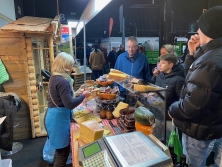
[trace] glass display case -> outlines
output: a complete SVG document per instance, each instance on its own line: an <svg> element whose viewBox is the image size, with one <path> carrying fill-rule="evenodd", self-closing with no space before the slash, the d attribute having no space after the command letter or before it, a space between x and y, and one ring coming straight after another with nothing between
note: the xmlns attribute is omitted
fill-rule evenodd
<svg viewBox="0 0 222 167"><path fill-rule="evenodd" d="M135 91L133 86L128 84L129 83L125 80L114 80L116 84L126 89L126 93L125 102L129 104L131 106L143 106L150 110L154 115L155 117L154 131L154 135L161 141L165 144L166 142L166 94L166 88L159 87L150 83L146 84L153 87L156 90L139 91Z"/></svg>

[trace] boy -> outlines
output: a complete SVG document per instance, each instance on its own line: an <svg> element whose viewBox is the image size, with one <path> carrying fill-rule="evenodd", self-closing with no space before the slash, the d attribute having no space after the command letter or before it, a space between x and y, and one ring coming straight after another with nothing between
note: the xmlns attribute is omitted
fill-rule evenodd
<svg viewBox="0 0 222 167"><path fill-rule="evenodd" d="M159 64L160 68L160 73L157 77L156 80L155 85L165 88L167 87L166 100L166 110L168 110L169 106L174 102L178 100L180 96L180 92L182 87L184 83L184 75L182 75L182 73L177 72L181 70L180 67L176 66L176 65L178 61L177 57L173 54L167 54L160 56L160 60ZM167 113L167 119L170 120L170 119Z"/></svg>

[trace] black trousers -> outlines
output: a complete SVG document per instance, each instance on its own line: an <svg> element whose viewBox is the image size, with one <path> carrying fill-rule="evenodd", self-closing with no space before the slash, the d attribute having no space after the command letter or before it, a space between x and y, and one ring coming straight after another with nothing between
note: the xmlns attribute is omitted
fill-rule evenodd
<svg viewBox="0 0 222 167"><path fill-rule="evenodd" d="M67 160L69 155L70 149L70 145L67 145L69 146L60 149L56 149L54 157L54 167L65 167L66 165Z"/></svg>

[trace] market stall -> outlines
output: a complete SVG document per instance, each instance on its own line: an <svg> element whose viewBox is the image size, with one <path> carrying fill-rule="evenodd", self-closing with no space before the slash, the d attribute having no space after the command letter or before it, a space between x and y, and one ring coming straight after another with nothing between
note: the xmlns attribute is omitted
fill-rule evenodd
<svg viewBox="0 0 222 167"><path fill-rule="evenodd" d="M76 122L71 124L71 138L73 166L79 166L79 148L93 142L106 136L121 135L132 132L139 131L146 135L153 134L159 142L165 143L166 138L165 101L165 93L166 89L150 84L146 85L142 85L138 83L139 80L121 72L116 70L111 70L110 74L99 77L95 82L91 81L80 86L77 92L79 91L90 90L94 92L94 96L89 99L73 110L73 117ZM81 135L81 124L91 121L94 121L103 128L104 134L99 137L87 142ZM119 94L118 85L120 85L127 89L127 97L124 102ZM86 130L90 136L94 136L96 134L96 130L92 128L93 125L86 127L92 130Z"/></svg>

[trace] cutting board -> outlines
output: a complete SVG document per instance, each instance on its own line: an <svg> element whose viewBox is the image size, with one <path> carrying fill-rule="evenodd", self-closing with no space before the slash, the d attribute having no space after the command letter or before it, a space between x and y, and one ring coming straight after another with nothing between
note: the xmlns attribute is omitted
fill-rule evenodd
<svg viewBox="0 0 222 167"><path fill-rule="evenodd" d="M101 119L97 116L92 113L88 112L87 114L83 115L80 117L74 118L75 121L77 121L75 122L79 124L86 121L94 120L98 122L101 122L103 120Z"/></svg>

